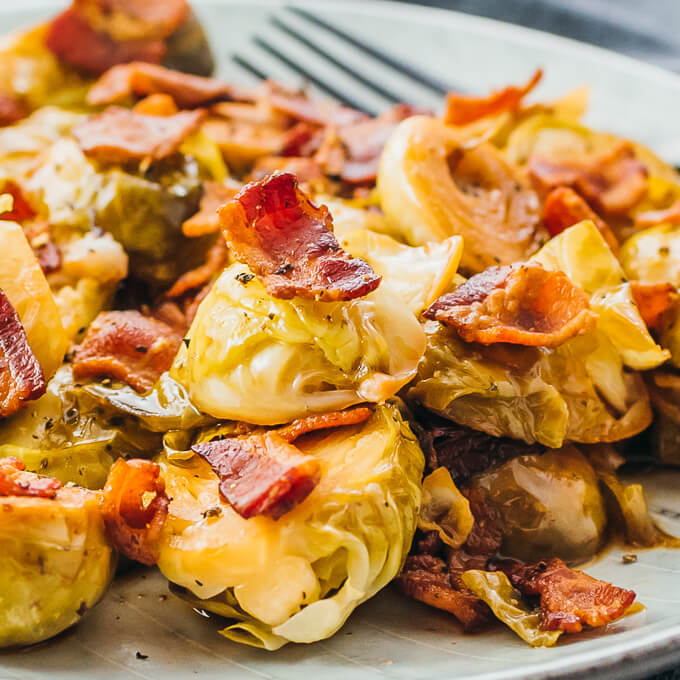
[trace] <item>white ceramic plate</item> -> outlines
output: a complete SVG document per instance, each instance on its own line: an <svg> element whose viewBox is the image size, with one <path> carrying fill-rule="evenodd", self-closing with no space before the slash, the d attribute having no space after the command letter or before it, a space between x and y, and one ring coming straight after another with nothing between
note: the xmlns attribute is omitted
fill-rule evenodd
<svg viewBox="0 0 680 680"><path fill-rule="evenodd" d="M346 680L473 678L477 680L504 680L593 677L611 680L642 677L680 661L680 552L663 550L642 551L636 564L623 565L620 551L613 550L587 571L635 591L648 609L595 633L570 637L554 649L531 649L503 627L479 636L463 636L453 617L400 597L389 589L359 608L335 638L309 646L290 645L273 654L239 646L216 635L221 621L200 615L168 593L164 580L154 571L136 571L118 579L102 603L77 628L48 643L20 652L0 654L0 678L68 680L81 678L182 680L186 678L250 678ZM593 86L589 124L643 141L672 162L680 163L680 77L603 50L510 25L454 13L379 2L301 3L337 26L467 90L484 92L488 87L522 81L538 64L546 68L546 77L536 95L550 97L582 84ZM270 13L285 14L289 24L305 27L303 20L287 13L283 4L263 1L195 1L211 39L223 76L240 81L246 78L227 58L237 50L272 75L289 82L292 75L252 46L251 39L257 32L289 54L300 57L299 47L266 24ZM665 528L680 536L680 473L661 470L644 478L654 514ZM402 93L404 97L430 106L437 103L418 86L404 85L398 77L315 28L312 36L341 59ZM62 3L42 0L0 1L0 26L3 31L44 18ZM319 59L303 55L305 66L374 106L384 105L380 98L353 83Z"/></svg>

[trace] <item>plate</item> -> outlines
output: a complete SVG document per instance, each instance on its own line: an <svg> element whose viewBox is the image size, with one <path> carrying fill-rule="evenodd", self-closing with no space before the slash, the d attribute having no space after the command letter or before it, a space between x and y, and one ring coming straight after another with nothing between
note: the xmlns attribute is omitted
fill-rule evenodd
<svg viewBox="0 0 680 680"><path fill-rule="evenodd" d="M636 564L623 564L621 551L613 548L587 569L595 576L635 590L647 609L598 631L571 637L552 649L532 649L503 627L478 636L464 636L451 616L407 600L389 588L356 610L335 638L310 645L288 645L274 654L240 646L219 637L220 619L192 609L168 593L165 581L154 571L134 570L119 578L105 598L78 627L49 642L20 652L0 653L0 679L70 680L90 678L123 679L248 678L345 680L348 676L362 680L438 680L449 677L483 680L504 680L597 677L603 680L638 678L680 662L680 553L670 550L639 551ZM586 83L593 88L588 124L642 141L671 162L680 163L680 134L676 112L680 110L680 78L654 67L593 47L524 28L452 12L381 2L297 2L336 26L411 63L464 90L484 92L490 87L521 81L539 64L547 73L535 96L549 98ZM267 23L272 12L303 28L304 20L288 12L282 3L250 0L193 0L213 43L221 75L235 81L246 81L248 76L229 60L236 51L284 82L296 83L292 74L254 47L252 37L258 33L291 55L299 48ZM658 470L642 476L654 516L665 529L680 536L680 472ZM417 85L406 84L398 77L315 28L314 38L342 60L414 101L436 107L437 101ZM20 9L5 1L0 5L2 31L40 20L65 3L23 0ZM387 104L318 59L305 56L305 66L330 82L355 93L372 106L383 107Z"/></svg>

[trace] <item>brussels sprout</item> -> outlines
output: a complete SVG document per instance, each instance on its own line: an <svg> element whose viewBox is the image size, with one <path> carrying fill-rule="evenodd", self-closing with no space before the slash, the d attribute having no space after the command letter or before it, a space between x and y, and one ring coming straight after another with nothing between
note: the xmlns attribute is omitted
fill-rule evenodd
<svg viewBox="0 0 680 680"><path fill-rule="evenodd" d="M394 395L414 374L425 345L422 328L413 314L394 293L381 287L366 297L344 302L319 302L297 298L282 300L271 297L244 264L234 264L224 271L200 306L188 335L188 347L182 346L169 374L186 388L192 402L202 411L214 417L267 425L283 423L310 413L339 409L364 401L379 402Z"/></svg>
<svg viewBox="0 0 680 680"><path fill-rule="evenodd" d="M106 590L114 572L114 554L106 539L97 493L74 487L66 487L57 491L54 498L8 496L2 499L3 510L0 514L0 621L0 647L27 645L39 642L53 636L79 621L84 614L97 603Z"/></svg>
<svg viewBox="0 0 680 680"><path fill-rule="evenodd" d="M166 46L167 50L162 64L169 68L201 76L211 76L214 69L214 58L204 31L193 10L178 29L166 39Z"/></svg>
<svg viewBox="0 0 680 680"><path fill-rule="evenodd" d="M161 450L161 436L142 427L136 420L102 404L87 393L86 387L74 384L71 367L65 364L49 383L45 394L15 415L0 424L0 458L14 456L24 463L29 471L51 475L63 483L72 482L90 488L102 488L113 460L120 455L150 456Z"/></svg>
<svg viewBox="0 0 680 680"><path fill-rule="evenodd" d="M622 265L628 277L652 283L663 283L668 282L680 288L680 225L665 224L660 225L641 230L624 242L621 248L620 257Z"/></svg>
<svg viewBox="0 0 680 680"><path fill-rule="evenodd" d="M218 491L218 478L207 463L197 456L161 456L167 494L171 499L157 566L201 608L235 620L221 632L226 638L273 650L289 641L311 642L329 637L341 627L354 608L388 584L401 568L416 528L421 492L419 485L425 461L416 439L394 405L380 405L368 422L302 438L295 443L303 452L320 460L322 479L306 499L276 521L263 515L245 520L223 501Z"/></svg>
<svg viewBox="0 0 680 680"><path fill-rule="evenodd" d="M586 458L574 446L558 450L551 450L541 455L533 454L520 456L477 476L470 482L470 487L483 490L485 499L500 512L503 524L503 554L528 561L535 561L556 556L568 561L584 560L593 556L602 545L607 520L604 502L600 490L597 475Z"/></svg>

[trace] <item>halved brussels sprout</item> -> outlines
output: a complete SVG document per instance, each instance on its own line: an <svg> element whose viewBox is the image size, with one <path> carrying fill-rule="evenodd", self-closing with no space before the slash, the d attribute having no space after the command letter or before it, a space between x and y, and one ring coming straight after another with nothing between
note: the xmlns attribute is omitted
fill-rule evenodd
<svg viewBox="0 0 680 680"><path fill-rule="evenodd" d="M273 650L290 641L308 643L328 637L337 631L356 607L390 582L400 569L410 546L417 522L424 458L416 439L394 405L381 405L367 422L333 431L308 435L295 443L304 453L317 459L321 466L321 480L305 500L277 520L261 515L244 520L223 500L218 491L218 477L201 457L161 456L167 495L171 500L158 563L160 570L197 606L235 620L220 632L230 639Z"/></svg>
<svg viewBox="0 0 680 680"><path fill-rule="evenodd" d="M85 613L100 600L113 576L115 564L113 552L107 541L100 509L100 494L76 487L66 487L58 490L54 498L6 496L2 498L0 517L0 647L29 645L48 639L79 621Z"/></svg>
<svg viewBox="0 0 680 680"><path fill-rule="evenodd" d="M210 46L202 26L195 14L192 10L189 15L176 31L166 39L167 52L163 60L163 65L169 68L201 76L211 76L214 69L214 60Z"/></svg>
<svg viewBox="0 0 680 680"><path fill-rule="evenodd" d="M503 544L501 550L504 555L532 562L557 557L567 561L583 561L595 555L603 543L607 520L606 511L597 476L587 459L574 446L558 450L551 450L541 454L522 455L478 475L471 481L470 486L483 492L485 500L499 511L503 524Z"/></svg>
<svg viewBox="0 0 680 680"><path fill-rule="evenodd" d="M380 287L368 296L345 302L319 302L297 298L284 300L271 297L258 279L253 277L246 266L236 263L224 271L201 304L188 334L189 344L181 348L169 374L186 388L193 403L202 411L217 418L238 420L265 425L281 424L310 413L341 409L363 401L380 402L392 396L413 377L425 347L424 333L416 318L400 298L387 288Z"/></svg>

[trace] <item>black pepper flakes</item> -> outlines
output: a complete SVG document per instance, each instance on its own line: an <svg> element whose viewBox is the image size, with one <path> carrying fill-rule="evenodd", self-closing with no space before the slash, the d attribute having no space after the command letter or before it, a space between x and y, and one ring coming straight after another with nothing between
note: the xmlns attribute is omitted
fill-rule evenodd
<svg viewBox="0 0 680 680"><path fill-rule="evenodd" d="M140 345L135 348L135 350L139 353L147 353L149 348L145 346L141 345Z"/></svg>
<svg viewBox="0 0 680 680"><path fill-rule="evenodd" d="M235 279L243 285L247 285L254 277L254 274L245 272L241 272L236 275Z"/></svg>
<svg viewBox="0 0 680 680"><path fill-rule="evenodd" d="M142 653L138 651L137 651L135 657L136 655L136 659L141 660L145 660L149 658L148 655Z"/></svg>
<svg viewBox="0 0 680 680"><path fill-rule="evenodd" d="M621 560L623 564L632 564L637 562L638 558L637 554L629 553L622 555L622 559Z"/></svg>

